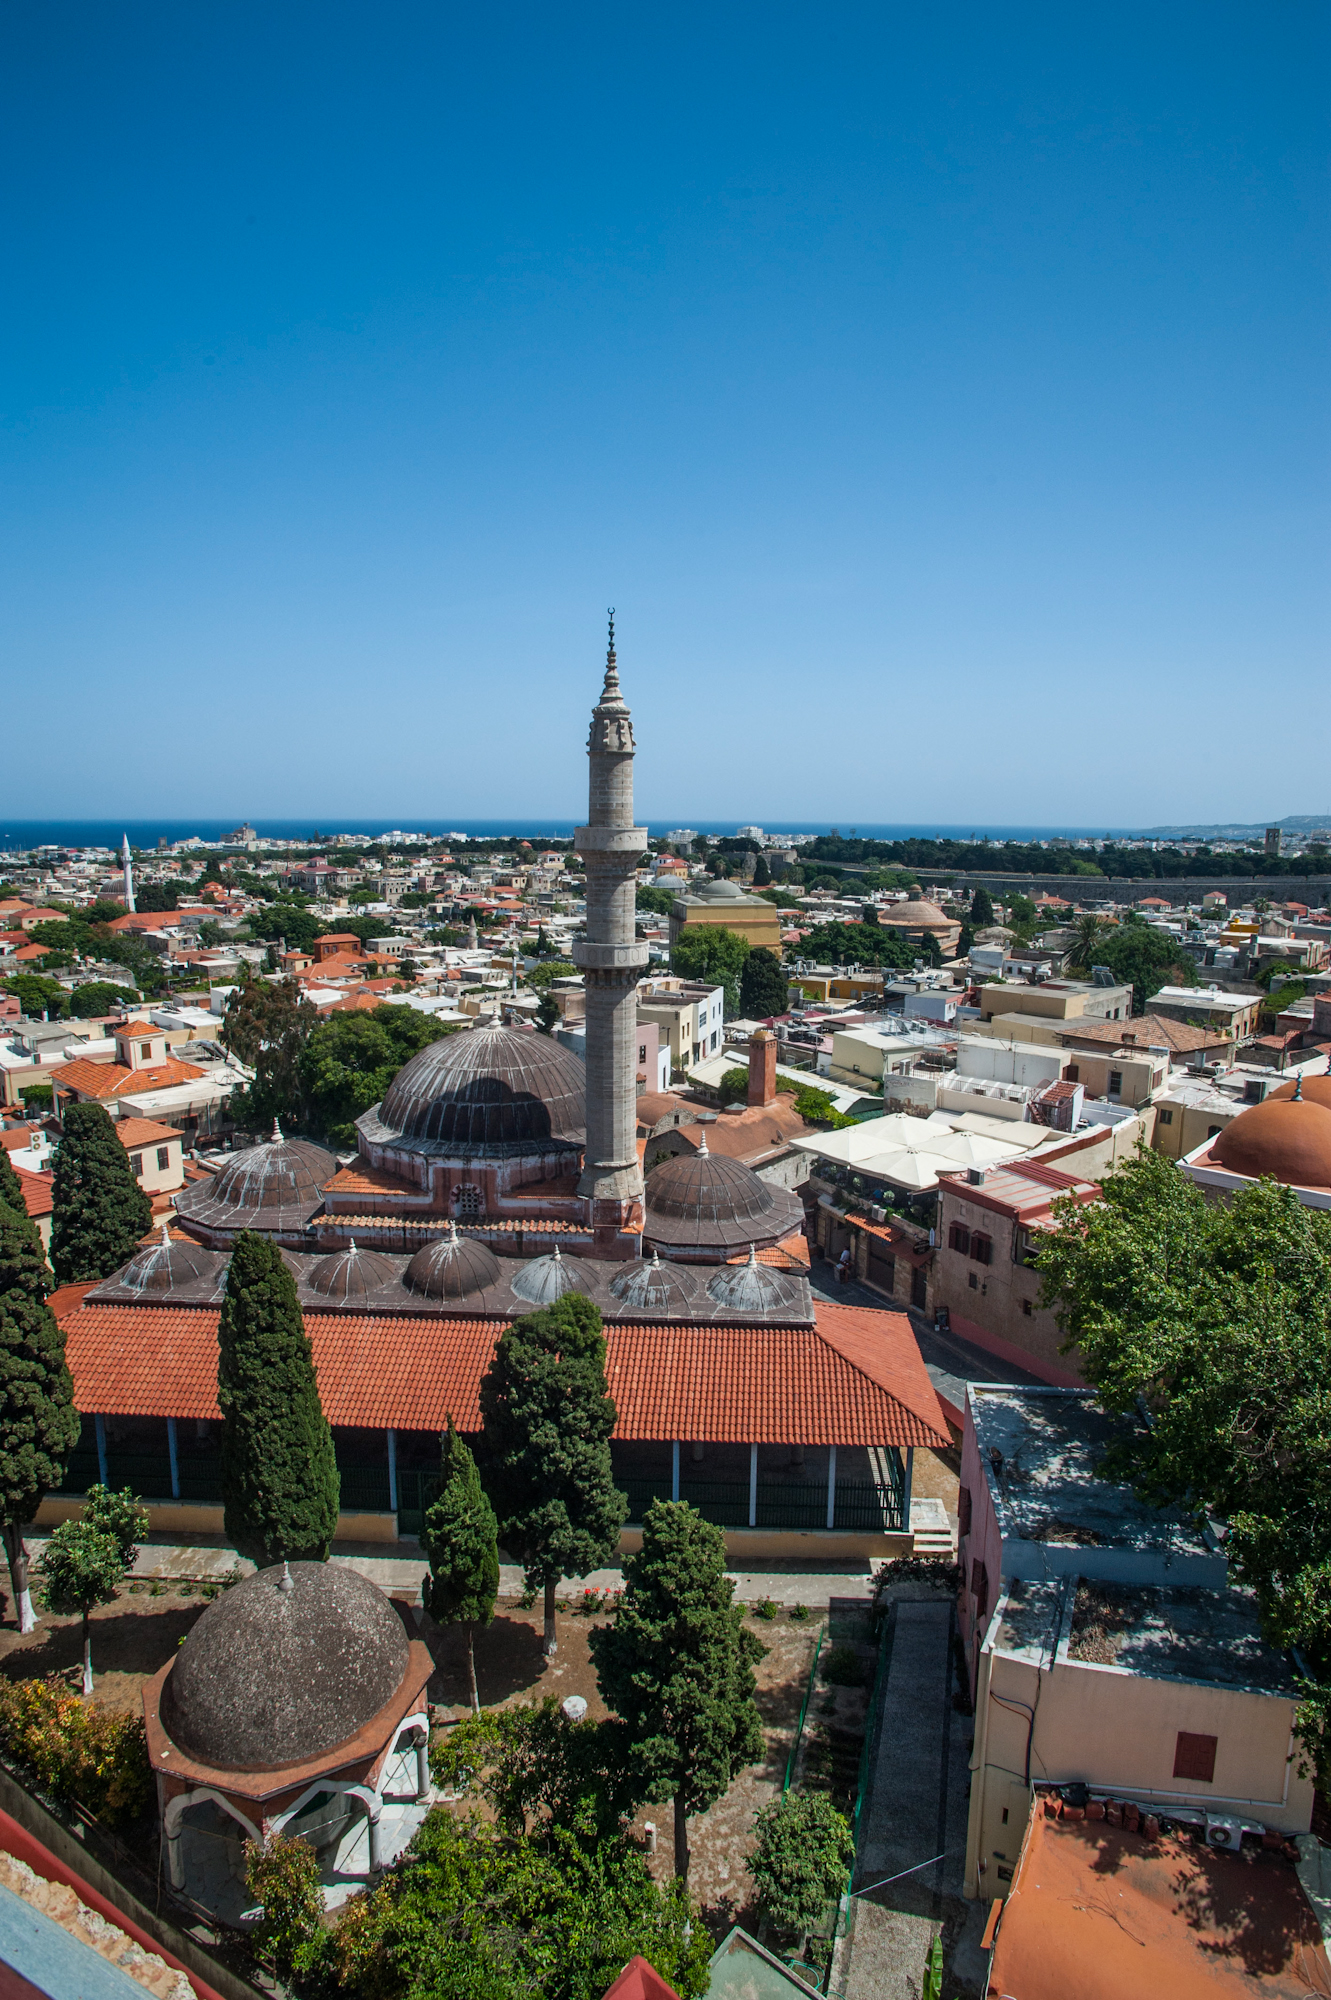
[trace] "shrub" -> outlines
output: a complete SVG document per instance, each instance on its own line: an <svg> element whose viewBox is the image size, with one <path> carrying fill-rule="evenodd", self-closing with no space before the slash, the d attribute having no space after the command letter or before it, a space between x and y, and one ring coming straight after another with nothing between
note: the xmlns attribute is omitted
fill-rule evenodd
<svg viewBox="0 0 1331 2000"><path fill-rule="evenodd" d="M765 1621L771 1621L776 1619L780 1608L777 1602L770 1598L765 1598L754 1603L751 1608L753 1617Z"/></svg>
<svg viewBox="0 0 1331 2000"><path fill-rule="evenodd" d="M246 1884L255 1901L263 1907L263 1916L255 1932L256 1941L266 1950L279 1977L285 1982L302 1980L318 1968L330 1945L322 1923L323 1907L318 1859L313 1848L301 1838L275 1836L263 1847L252 1841L245 1842Z"/></svg>
<svg viewBox="0 0 1331 2000"><path fill-rule="evenodd" d="M826 1903L840 1893L855 1849L851 1826L825 1793L802 1794L791 1792L766 1807L756 1818L757 1845L748 1865L762 1903L773 1922L783 1929L803 1933L818 1919Z"/></svg>
<svg viewBox="0 0 1331 2000"><path fill-rule="evenodd" d="M862 1663L854 1646L841 1644L832 1646L823 1658L821 1665L822 1676L828 1683L844 1686L861 1686L865 1678Z"/></svg>
<svg viewBox="0 0 1331 2000"><path fill-rule="evenodd" d="M798 1602L789 1608L789 1622L801 1623L809 1621L810 1611L808 1606Z"/></svg>
<svg viewBox="0 0 1331 2000"><path fill-rule="evenodd" d="M143 1814L150 1793L151 1777L142 1718L109 1714L74 1694L55 1676L18 1681L0 1680L0 1741L9 1755L32 1770L42 1788L57 1798L77 1803L109 1827L134 1822Z"/></svg>

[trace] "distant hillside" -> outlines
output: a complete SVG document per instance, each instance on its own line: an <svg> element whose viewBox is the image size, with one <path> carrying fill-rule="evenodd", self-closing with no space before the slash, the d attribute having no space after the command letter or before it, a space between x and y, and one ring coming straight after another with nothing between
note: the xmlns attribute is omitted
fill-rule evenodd
<svg viewBox="0 0 1331 2000"><path fill-rule="evenodd" d="M1291 815L1254 824L1204 824L1161 826L1143 829L1137 837L1157 839L1192 839L1261 840L1267 827L1278 826L1284 833L1301 834L1331 830L1331 810L1321 814L1307 815Z"/></svg>

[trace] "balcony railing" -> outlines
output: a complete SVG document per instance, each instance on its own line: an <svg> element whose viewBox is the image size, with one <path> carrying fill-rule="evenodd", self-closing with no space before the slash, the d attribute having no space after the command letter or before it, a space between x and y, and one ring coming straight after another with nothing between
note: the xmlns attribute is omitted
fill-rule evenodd
<svg viewBox="0 0 1331 2000"><path fill-rule="evenodd" d="M890 1484L836 1483L832 1524L835 1530L898 1534L904 1527L901 1484L893 1479ZM757 1528L803 1531L825 1530L828 1526L828 1502L825 1488L759 1481L752 1521ZM705 1482L681 1479L678 1497L696 1508L708 1520L721 1527L749 1527L752 1490L748 1482ZM639 1524L647 1507L654 1501L673 1497L670 1478L621 1481L630 1503L630 1520Z"/></svg>

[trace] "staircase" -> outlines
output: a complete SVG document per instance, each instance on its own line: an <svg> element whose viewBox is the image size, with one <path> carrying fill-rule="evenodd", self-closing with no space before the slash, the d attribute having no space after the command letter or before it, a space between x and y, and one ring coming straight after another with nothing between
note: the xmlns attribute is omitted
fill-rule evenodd
<svg viewBox="0 0 1331 2000"><path fill-rule="evenodd" d="M910 1529L913 1540L913 1553L919 1556L935 1557L949 1562L955 1559L956 1545L953 1527L943 1503L937 1497L912 1498L910 1509Z"/></svg>

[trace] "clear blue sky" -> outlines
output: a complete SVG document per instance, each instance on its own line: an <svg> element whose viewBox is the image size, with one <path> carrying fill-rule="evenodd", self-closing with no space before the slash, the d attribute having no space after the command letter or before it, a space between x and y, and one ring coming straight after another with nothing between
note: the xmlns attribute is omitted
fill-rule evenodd
<svg viewBox="0 0 1331 2000"><path fill-rule="evenodd" d="M638 802L651 817L1122 825L1331 808L1326 638L1327 10L1322 4L683 6L678 7L73 3L0 14L4 309L0 317L4 786L11 815L180 813L426 816L579 812L586 727L611 601L640 742Z"/></svg>

